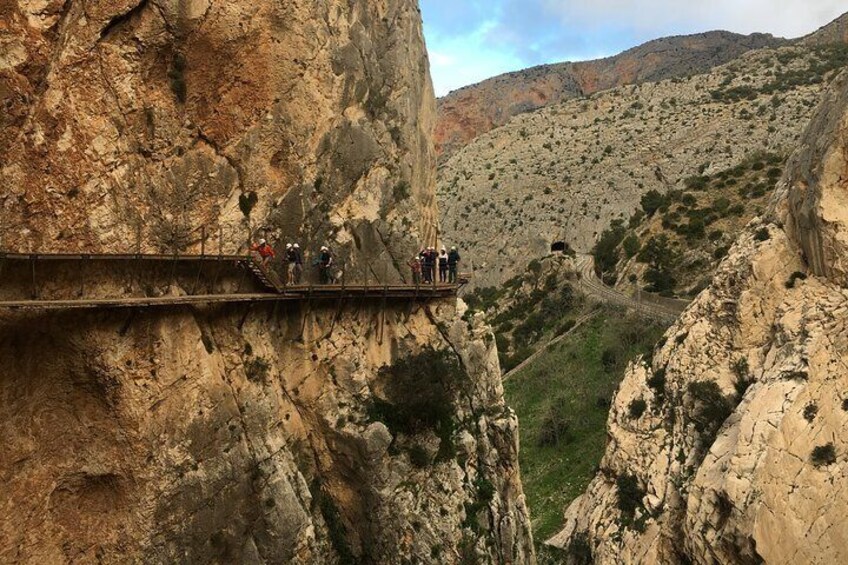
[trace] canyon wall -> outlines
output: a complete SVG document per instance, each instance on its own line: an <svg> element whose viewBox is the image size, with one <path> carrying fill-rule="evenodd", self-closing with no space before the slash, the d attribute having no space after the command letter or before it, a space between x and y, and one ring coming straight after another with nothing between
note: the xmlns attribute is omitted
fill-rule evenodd
<svg viewBox="0 0 848 565"><path fill-rule="evenodd" d="M609 444L599 472L586 492L567 509L565 529L547 543L566 549L574 561L664 563L835 563L845 561L846 459L848 348L846 254L846 159L848 123L848 75L844 74L831 86L789 163L769 211L752 222L724 261L712 283L668 332L650 358L630 366L618 391L608 422ZM633 409L641 399L648 410Z"/></svg>
<svg viewBox="0 0 848 565"><path fill-rule="evenodd" d="M0 429L6 446L0 459L0 562L211 562L393 563L481 559L502 564L535 560L517 460L517 420L503 400L496 350L489 330L452 301L409 304L389 300L252 306L234 305L149 310L0 314ZM4 249L32 252L154 252L243 251L249 241L263 235L276 245L299 240L310 260L324 243L332 247L349 280L396 282L406 277L403 260L437 233L432 132L435 110L417 3L411 0L261 3L163 0L80 2L19 2L0 2L0 237ZM392 385L407 370L446 395L437 423L399 424L410 401ZM101 269L85 285L85 296L149 291L138 276ZM187 293L177 278L156 292ZM54 282L72 278L73 273L56 273Z"/></svg>

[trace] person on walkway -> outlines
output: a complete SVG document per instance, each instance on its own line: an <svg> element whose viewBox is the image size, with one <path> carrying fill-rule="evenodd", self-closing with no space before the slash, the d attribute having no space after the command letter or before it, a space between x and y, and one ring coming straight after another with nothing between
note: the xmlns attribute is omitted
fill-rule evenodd
<svg viewBox="0 0 848 565"><path fill-rule="evenodd" d="M436 274L437 254L434 247L429 247L427 255L427 263L426 267L429 272L429 282L434 282L436 279Z"/></svg>
<svg viewBox="0 0 848 565"><path fill-rule="evenodd" d="M431 271L429 267L429 261L428 259L429 251L425 246L419 254L419 260L421 264L422 271L423 277L423 281L425 284L431 282Z"/></svg>
<svg viewBox="0 0 848 565"><path fill-rule="evenodd" d="M297 254L293 244L287 242L286 247L287 276L287 284L290 285L295 284L295 272L297 261Z"/></svg>
<svg viewBox="0 0 848 565"><path fill-rule="evenodd" d="M448 255L448 269L449 271L448 282L452 284L457 284L457 274L458 264L460 263L461 259L456 247L452 246L449 254Z"/></svg>
<svg viewBox="0 0 848 565"><path fill-rule="evenodd" d="M322 284L331 284L333 281L333 277L331 271L333 263L333 257L328 247L322 245L319 260L320 278Z"/></svg>
<svg viewBox="0 0 848 565"><path fill-rule="evenodd" d="M447 282L448 270L448 254L446 248L442 247L439 254L438 258L439 280L440 283L444 283Z"/></svg>
<svg viewBox="0 0 848 565"><path fill-rule="evenodd" d="M417 286L421 284L422 266L421 261L420 254L412 257L408 264L411 269L412 274L413 284Z"/></svg>
<svg viewBox="0 0 848 565"><path fill-rule="evenodd" d="M269 245L265 239L260 239L257 244L252 245L250 249L252 251L259 254L261 261L261 267L267 267L271 260L275 258L275 252L272 246Z"/></svg>
<svg viewBox="0 0 848 565"><path fill-rule="evenodd" d="M293 248L295 255L295 264L293 276L294 283L292 284L299 285L301 282L302 275L303 269L303 255L298 243L294 243Z"/></svg>

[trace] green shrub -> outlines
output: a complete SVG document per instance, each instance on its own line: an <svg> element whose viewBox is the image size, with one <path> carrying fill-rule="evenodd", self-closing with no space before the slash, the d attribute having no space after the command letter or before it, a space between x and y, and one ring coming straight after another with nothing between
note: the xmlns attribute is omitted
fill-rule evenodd
<svg viewBox="0 0 848 565"><path fill-rule="evenodd" d="M645 212L642 210L636 210L629 220L629 228L633 229L639 225L640 225L645 216Z"/></svg>
<svg viewBox="0 0 848 565"><path fill-rule="evenodd" d="M566 551L570 560L568 562L577 565L591 565L595 562L590 544L589 543L587 532L578 532L572 535L572 536Z"/></svg>
<svg viewBox="0 0 848 565"><path fill-rule="evenodd" d="M405 200L410 197L410 184L406 181L400 181L393 187L393 197L395 202L400 202Z"/></svg>
<svg viewBox="0 0 848 565"><path fill-rule="evenodd" d="M485 508L487 508L489 503L493 500L495 492L495 487L490 481L481 475L474 481L474 497L472 501L465 503L465 520L462 525L468 528L475 532L479 529L477 522L477 514Z"/></svg>
<svg viewBox="0 0 848 565"><path fill-rule="evenodd" d="M628 409L629 416L633 419L639 419L644 413L647 408L647 404L645 400L641 398L631 400Z"/></svg>
<svg viewBox="0 0 848 565"><path fill-rule="evenodd" d="M818 406L814 403L811 402L806 405L803 412L803 416L806 421L811 422L813 421L818 413Z"/></svg>
<svg viewBox="0 0 848 565"><path fill-rule="evenodd" d="M623 249L624 249L626 258L629 259L635 256L641 250L641 246L639 241L635 234L629 234L623 241Z"/></svg>
<svg viewBox="0 0 848 565"><path fill-rule="evenodd" d="M690 414L690 419L696 430L703 437L705 445L709 446L713 443L722 424L731 415L733 408L723 394L717 383L710 381L697 381L689 384L688 391L694 402L694 407Z"/></svg>
<svg viewBox="0 0 848 565"><path fill-rule="evenodd" d="M724 197L721 197L714 201L712 207L716 212L720 213L724 213L730 206L730 202L728 198Z"/></svg>
<svg viewBox="0 0 848 565"><path fill-rule="evenodd" d="M754 239L761 242L766 241L770 239L770 233L767 227L762 227L756 231L754 235Z"/></svg>
<svg viewBox="0 0 848 565"><path fill-rule="evenodd" d="M557 335L561 335L566 333L570 331L574 328L576 324L575 320L567 320L561 324L557 330Z"/></svg>
<svg viewBox="0 0 848 565"><path fill-rule="evenodd" d="M651 216L660 208L668 203L667 198L658 191L653 189L643 195L640 202L645 214Z"/></svg>
<svg viewBox="0 0 848 565"><path fill-rule="evenodd" d="M672 292L678 283L669 271L650 268L645 274L645 280L648 284L645 289L649 292L660 293Z"/></svg>
<svg viewBox="0 0 848 565"><path fill-rule="evenodd" d="M710 180L709 176L698 175L686 178L684 184L687 189L691 190L702 191L707 187ZM694 205L694 202L685 204L688 206ZM694 197L691 198L694 200Z"/></svg>
<svg viewBox="0 0 848 565"><path fill-rule="evenodd" d="M539 429L538 444L543 447L551 447L556 446L562 443L567 443L571 440L570 431L572 423L570 419L566 416L568 407L567 401L563 398L556 398L549 407Z"/></svg>
<svg viewBox="0 0 848 565"><path fill-rule="evenodd" d="M815 447L811 454L811 462L817 467L824 466L828 466L836 462L836 455L833 443L829 443L824 445Z"/></svg>
<svg viewBox="0 0 848 565"><path fill-rule="evenodd" d="M631 523L635 515L636 510L643 507L642 500L645 496L645 492L639 485L637 477L626 473L618 476L616 480L617 492L617 505L620 511L622 519L625 524Z"/></svg>
<svg viewBox="0 0 848 565"><path fill-rule="evenodd" d="M595 262L596 272L600 275L606 272L612 271L618 263L620 256L618 246L623 239L626 231L621 220L614 220L609 228L603 232L600 238L593 248L592 252Z"/></svg>
<svg viewBox="0 0 848 565"><path fill-rule="evenodd" d="M427 468L431 463L431 459L426 449L422 445L416 444L409 449L409 455L410 461L416 468Z"/></svg>
<svg viewBox="0 0 848 565"><path fill-rule="evenodd" d="M648 378L647 383L648 387L652 389L657 399L661 402L665 399L666 377L666 371L663 367L653 372L651 376Z"/></svg>
<svg viewBox="0 0 848 565"><path fill-rule="evenodd" d="M666 270L675 265L678 259L678 253L673 248L667 235L661 233L660 235L651 237L642 248L636 257L638 261L649 265L656 270Z"/></svg>
<svg viewBox="0 0 848 565"><path fill-rule="evenodd" d="M271 365L263 358L259 357L255 357L245 362L245 372L248 379L252 382L263 382L267 377Z"/></svg>
<svg viewBox="0 0 848 565"><path fill-rule="evenodd" d="M735 374L734 387L736 391L736 396L737 402L741 400L749 387L753 384L754 379L750 372L747 358L741 357L733 364L733 370Z"/></svg>
<svg viewBox="0 0 848 565"><path fill-rule="evenodd" d="M742 217L745 212L745 208L744 204L736 204L730 207L727 211L728 214L734 216L738 217Z"/></svg>
<svg viewBox="0 0 848 565"><path fill-rule="evenodd" d="M786 288L790 289L794 288L797 281L802 279L802 281L807 279L807 275L805 273L795 271L790 277L785 284Z"/></svg>
<svg viewBox="0 0 848 565"><path fill-rule="evenodd" d="M453 452L453 410L454 398L463 387L467 385L468 377L454 353L450 351L427 348L418 354L398 360L393 365L381 367L379 374L385 383L386 400L374 396L368 409L370 420L382 421L394 435L401 433L413 435L429 430L435 432L440 439L440 461Z"/></svg>

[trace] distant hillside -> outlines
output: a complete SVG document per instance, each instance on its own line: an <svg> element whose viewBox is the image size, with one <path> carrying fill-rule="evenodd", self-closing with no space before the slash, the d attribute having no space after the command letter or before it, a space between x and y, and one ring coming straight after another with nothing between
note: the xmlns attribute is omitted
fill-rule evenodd
<svg viewBox="0 0 848 565"><path fill-rule="evenodd" d="M435 138L437 149L445 159L477 136L506 123L513 116L553 104L624 85L699 74L737 58L750 50L783 45L787 41L763 34L746 36L722 31L716 31L694 35L671 37L652 41L610 58L586 62L546 65L498 76L480 83L457 90L440 99L438 103L438 119Z"/></svg>
<svg viewBox="0 0 848 565"><path fill-rule="evenodd" d="M806 37L801 39L802 43L812 46L818 45L818 46L836 43L848 43L848 12L844 15Z"/></svg>
<svg viewBox="0 0 848 565"><path fill-rule="evenodd" d="M601 233L617 218L627 223L645 193L653 189L662 194L687 187L687 178L713 175L731 169L760 152L786 156L808 122L822 90L835 72L848 64L848 52L844 45L809 46L799 44L753 51L704 75L622 87L514 117L505 125L480 136L440 165L438 187L444 239L462 245L475 270L474 285L481 287L498 285L523 271L529 261L549 253L553 242L564 241L579 251L589 251ZM756 214L758 202L742 197L740 218ZM709 245L726 246L736 234L727 232ZM673 221L685 227L685 214L698 212L674 209L682 218ZM712 200L697 198L699 208L712 206ZM691 288L690 281L680 281L683 288ZM705 230L707 236L719 228Z"/></svg>

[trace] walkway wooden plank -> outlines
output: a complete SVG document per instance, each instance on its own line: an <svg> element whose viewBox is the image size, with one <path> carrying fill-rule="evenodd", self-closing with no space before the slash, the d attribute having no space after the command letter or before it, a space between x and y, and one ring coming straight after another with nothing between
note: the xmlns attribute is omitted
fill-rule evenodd
<svg viewBox="0 0 848 565"><path fill-rule="evenodd" d="M237 303L292 301L306 300L308 296L311 300L336 299L343 295L347 299L387 299L424 300L449 298L455 296L458 287L452 286L441 286L434 289L417 289L413 286L368 287L362 286L345 286L343 292L341 286L309 286L292 287L281 293L204 294L200 295L173 295L156 297L104 298L93 299L31 300L0 300L0 309L25 310L51 310L154 307L197 304Z"/></svg>
<svg viewBox="0 0 848 565"><path fill-rule="evenodd" d="M83 260L106 261L174 261L183 262L206 261L247 261L252 259L248 254L238 255L224 255L208 254L204 255L170 254L88 254L66 253L6 253L0 252L0 260L28 261L34 258L39 261L79 261Z"/></svg>

